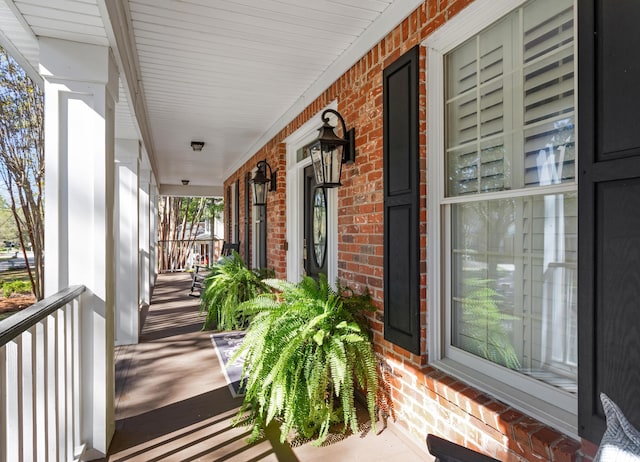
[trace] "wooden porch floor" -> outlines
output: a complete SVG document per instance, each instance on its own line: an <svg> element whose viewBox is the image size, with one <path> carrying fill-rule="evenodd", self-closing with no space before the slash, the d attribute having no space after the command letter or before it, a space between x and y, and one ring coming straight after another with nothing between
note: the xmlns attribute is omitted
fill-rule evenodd
<svg viewBox="0 0 640 462"><path fill-rule="evenodd" d="M388 428L376 436L373 432L348 436L319 448L306 444L295 447L280 444L277 426L270 428L264 440L253 445L246 444L247 427L234 427L230 424L241 403L241 398L232 399L210 338L211 332L201 332L202 318L199 314L199 299L188 296L191 280L189 275L181 273L159 275L151 306L147 316L139 344L116 348L116 431L106 461L112 462L155 461L305 461L401 461L406 462L432 460L427 454L403 442Z"/></svg>

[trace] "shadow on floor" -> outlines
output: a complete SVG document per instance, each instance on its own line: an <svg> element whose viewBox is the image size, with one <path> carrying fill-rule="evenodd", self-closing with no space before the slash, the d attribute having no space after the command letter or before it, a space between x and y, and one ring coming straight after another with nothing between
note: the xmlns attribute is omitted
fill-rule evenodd
<svg viewBox="0 0 640 462"><path fill-rule="evenodd" d="M298 445L280 444L278 424L271 425L265 433L265 439L249 446L246 441L250 431L247 427L231 425L241 404L241 398L232 398L210 339L211 332L200 331L205 317L199 313L199 299L188 296L191 278L188 274L175 273L159 276L151 306L148 311L139 344L116 348L116 430L107 456L103 461L113 462L198 461L236 461L249 462L268 461L291 462L358 461L379 462L398 461L407 462L431 460L415 453L388 430L379 435L366 431L359 435L339 436L331 444L318 448L306 443Z"/></svg>

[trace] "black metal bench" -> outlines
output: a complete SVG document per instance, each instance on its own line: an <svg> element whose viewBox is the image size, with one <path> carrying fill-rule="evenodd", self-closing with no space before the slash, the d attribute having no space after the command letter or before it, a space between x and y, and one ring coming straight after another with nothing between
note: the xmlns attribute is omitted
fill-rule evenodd
<svg viewBox="0 0 640 462"><path fill-rule="evenodd" d="M490 457L431 434L429 434L426 439L429 452L434 456L436 462L501 462L496 459Z"/></svg>

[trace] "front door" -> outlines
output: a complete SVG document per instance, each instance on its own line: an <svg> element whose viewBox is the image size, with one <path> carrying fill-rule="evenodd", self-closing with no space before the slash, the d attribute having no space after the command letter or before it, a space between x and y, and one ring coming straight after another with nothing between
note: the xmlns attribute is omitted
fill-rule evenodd
<svg viewBox="0 0 640 462"><path fill-rule="evenodd" d="M312 166L307 166L304 171L304 228L303 251L304 267L306 275L317 279L320 273L327 274L327 200L325 189L316 187L315 175Z"/></svg>

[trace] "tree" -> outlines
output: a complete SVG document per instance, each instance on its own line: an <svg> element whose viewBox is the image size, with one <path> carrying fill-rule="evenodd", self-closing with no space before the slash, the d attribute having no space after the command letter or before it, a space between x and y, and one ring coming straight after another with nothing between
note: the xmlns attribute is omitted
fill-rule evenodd
<svg viewBox="0 0 640 462"><path fill-rule="evenodd" d="M160 199L159 210L159 238L161 249L159 253L159 267L161 271L170 271L184 268L196 237L200 231L200 222L205 217L215 216L216 210L215 200L208 198L198 198L165 196Z"/></svg>
<svg viewBox="0 0 640 462"><path fill-rule="evenodd" d="M19 243L19 235L17 225L11 208L7 202L3 197L0 197L0 246L7 242L14 244Z"/></svg>
<svg viewBox="0 0 640 462"><path fill-rule="evenodd" d="M18 236L35 297L39 300L44 297L44 213L43 198L44 176L44 101L42 92L17 63L4 49L0 47L0 177L8 193L9 204L18 230ZM34 263L30 264L26 254L29 247L33 250Z"/></svg>

